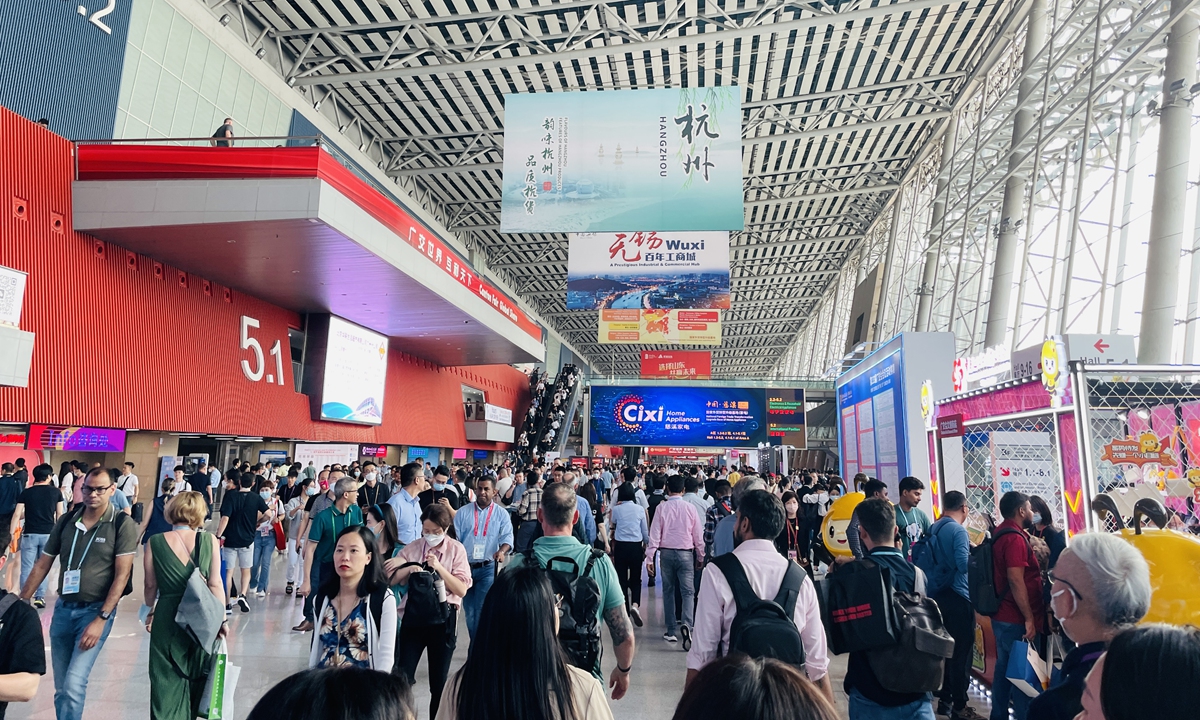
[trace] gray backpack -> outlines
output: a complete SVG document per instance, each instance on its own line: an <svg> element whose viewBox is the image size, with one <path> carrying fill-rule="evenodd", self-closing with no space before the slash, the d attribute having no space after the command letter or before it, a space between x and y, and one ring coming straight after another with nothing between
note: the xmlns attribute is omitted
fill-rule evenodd
<svg viewBox="0 0 1200 720"><path fill-rule="evenodd" d="M209 588L206 569L200 568L199 551L203 538L208 535L203 532L197 532L192 557L194 568L188 579L183 596L179 604L174 620L201 648L208 652L214 647L221 627L225 620L225 609Z"/></svg>

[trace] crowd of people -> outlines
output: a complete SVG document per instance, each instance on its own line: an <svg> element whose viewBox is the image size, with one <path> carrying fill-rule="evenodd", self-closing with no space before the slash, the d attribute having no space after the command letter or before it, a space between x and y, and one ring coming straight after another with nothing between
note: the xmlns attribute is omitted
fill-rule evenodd
<svg viewBox="0 0 1200 720"><path fill-rule="evenodd" d="M849 557L834 557L819 540L822 517L847 488L841 478L814 471L761 475L748 467L527 465L453 468L417 462L388 467L367 461L325 467L239 463L221 472L201 463L162 481L144 513L132 462L120 470L74 464L0 468L0 534L19 535L19 592L0 592L0 720L8 703L32 699L47 666L38 612L45 604L56 563L57 592L48 634L58 720L82 718L90 672L101 653L123 596L141 595L140 619L149 633L150 713L155 720L200 717L215 649L227 631L221 614L250 613L269 590L272 560L282 553L285 594L303 596L303 621L292 630L309 635L308 669L266 692L249 718L417 718L412 688L423 655L428 666L429 719L604 720L636 680L637 628L646 623L642 589L661 583L663 642L687 653L684 691L674 718L824 719L838 717L829 661L835 647L818 588L884 567L891 592L928 597L953 648L933 689L906 687L902 670L871 649L851 650L843 685L851 718L979 718L967 695L977 610L990 615L1001 669L1017 639L1044 649L1047 636L1057 632L1069 648L1053 688L1031 700L996 672L990 720L1068 718L1176 717L1170 708L1197 707L1200 635L1190 627L1134 626L1149 609L1151 590L1146 562L1130 545L1104 532L1077 535L1068 548L1046 502L1011 491L998 500L999 521L988 536L998 600L996 609L975 607L970 579L972 511L961 492L945 493L936 523L920 507L925 483L904 477L894 505L883 482L860 476L850 486L867 494L849 521ZM465 665L453 669L461 613L468 649ZM142 588L133 588L133 563L142 562ZM610 635L613 658L604 658L602 632ZM194 628L209 627L207 645Z"/></svg>

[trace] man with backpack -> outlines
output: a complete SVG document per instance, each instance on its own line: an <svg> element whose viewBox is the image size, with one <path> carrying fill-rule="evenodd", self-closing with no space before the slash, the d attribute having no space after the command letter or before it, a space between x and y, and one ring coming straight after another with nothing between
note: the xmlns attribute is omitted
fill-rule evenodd
<svg viewBox="0 0 1200 720"><path fill-rule="evenodd" d="M60 566L59 593L49 631L55 691L55 707L58 720L81 720L90 672L111 630L118 603L123 596L132 592L131 579L139 532L136 524L127 514L118 512L110 501L116 485L106 469L96 468L77 482L82 500L78 506L57 521L40 557L21 590L21 599L29 601L57 558Z"/></svg>
<svg viewBox="0 0 1200 720"><path fill-rule="evenodd" d="M1017 491L1010 491L1001 497L999 507L1003 521L996 529L991 542L994 587L1000 599L998 608L992 617L992 627L996 645L996 673L993 681L991 720L1008 720L1010 699L1015 720L1025 720L1031 698L1019 690L1015 692L1002 669L1007 668L1013 644L1022 639L1036 646L1045 615L1041 568L1026 531L1032 524L1033 513L1027 496Z"/></svg>
<svg viewBox="0 0 1200 720"><path fill-rule="evenodd" d="M850 652L843 688L849 697L849 716L851 720L935 720L930 694L926 692L900 692L884 687L872 661L870 649ZM890 590L894 593L919 593L917 570L895 546L896 518L893 505L884 498L875 497L865 500L857 506L855 513L859 522L859 532L865 552L864 559L855 561L844 572L859 571L865 563L869 568L871 563L886 571L883 576L890 579Z"/></svg>
<svg viewBox="0 0 1200 720"><path fill-rule="evenodd" d="M784 527L785 510L781 501L765 490L753 489L739 496L735 515L734 540L735 550L712 560L702 578L696 612L692 650L688 653L686 682L690 684L703 667L719 657L738 651L754 657L771 657L801 669L833 703L832 685L828 674L829 658L816 589L805 573L776 550L774 540Z"/></svg>
<svg viewBox="0 0 1200 720"><path fill-rule="evenodd" d="M946 666L943 685L937 696L939 700L937 713L955 720L984 720L968 703L969 675L974 647L975 611L970 599L968 576L970 553L969 536L964 526L968 513L965 494L958 491L949 491L942 500L942 516L931 528L927 536L912 545L912 560L927 576L927 595L936 601L942 614L944 626L955 642L954 654Z"/></svg>
<svg viewBox="0 0 1200 720"><path fill-rule="evenodd" d="M529 551L514 556L506 569L534 563L548 572L556 594L562 599L559 611L559 641L572 664L590 672L602 682L600 621L608 625L617 665L608 679L613 699L620 699L626 694L635 654L635 643L632 624L625 610L625 600L614 566L606 555L575 538L572 531L579 513L575 490L564 482L545 485L536 517L545 535L534 540Z"/></svg>

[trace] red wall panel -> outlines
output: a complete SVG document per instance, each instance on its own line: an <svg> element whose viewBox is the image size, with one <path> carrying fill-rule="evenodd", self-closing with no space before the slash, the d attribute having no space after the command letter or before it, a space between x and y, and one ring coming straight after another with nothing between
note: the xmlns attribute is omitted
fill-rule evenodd
<svg viewBox="0 0 1200 720"><path fill-rule="evenodd" d="M511 408L519 418L529 403L527 377L510 366L442 368L404 353L404 340L391 340L382 426L370 427L312 421L307 397L295 392L288 354L288 327L299 327L299 315L72 230L70 185L73 169L72 144L0 107L0 264L29 273L20 328L37 334L28 388L0 387L0 421L88 425L152 430L390 444L501 449L496 443L468 443L464 434L461 383L486 391L489 403ZM240 325L243 314L259 321L260 327L249 332L263 347L269 374L276 370L268 350L277 338L285 351L283 384L251 381L241 371L242 359L253 362L251 352L240 349Z"/></svg>

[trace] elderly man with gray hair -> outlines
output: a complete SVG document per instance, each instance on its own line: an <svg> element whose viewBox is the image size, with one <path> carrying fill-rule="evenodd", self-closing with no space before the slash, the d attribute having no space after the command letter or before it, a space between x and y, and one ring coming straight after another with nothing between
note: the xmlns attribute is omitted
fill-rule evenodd
<svg viewBox="0 0 1200 720"><path fill-rule="evenodd" d="M1075 536L1051 572L1050 607L1065 633L1077 646L1066 655L1058 683L1030 703L1027 720L1069 720L1082 711L1081 700L1085 678L1112 638L1121 630L1140 621L1149 610L1152 593L1147 562L1138 550L1117 536L1100 531Z"/></svg>
<svg viewBox="0 0 1200 720"><path fill-rule="evenodd" d="M715 527L713 539L713 558L733 551L735 545L734 536L734 529L736 525L736 512L723 518ZM746 475L732 489L732 506L735 512L741 499L750 491L757 490L766 490L766 483L762 478L752 475Z"/></svg>
<svg viewBox="0 0 1200 720"><path fill-rule="evenodd" d="M342 476L331 486L334 496L334 504L315 514L310 523L305 549L303 583L299 591L302 596L311 597L312 589L320 586L335 574L333 556L337 537L345 528L364 524L362 509L357 505L358 481L352 477ZM311 631L314 619L312 605L305 602L305 622L293 629L303 632Z"/></svg>

